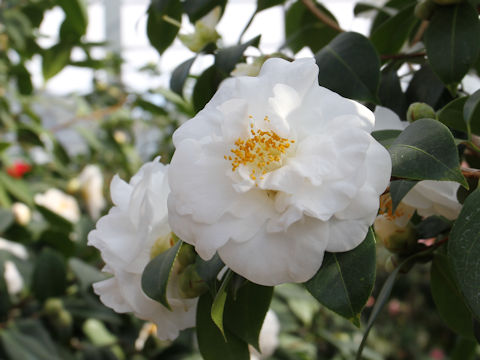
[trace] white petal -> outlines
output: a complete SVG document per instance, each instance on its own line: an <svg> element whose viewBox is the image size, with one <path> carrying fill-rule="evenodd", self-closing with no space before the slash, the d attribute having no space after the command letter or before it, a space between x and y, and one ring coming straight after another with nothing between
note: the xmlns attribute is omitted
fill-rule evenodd
<svg viewBox="0 0 480 360"><path fill-rule="evenodd" d="M376 106L374 114L375 116L375 124L374 131L385 130L404 130L408 126L408 122L404 121L401 121L397 114L391 110L385 107L380 106Z"/></svg>

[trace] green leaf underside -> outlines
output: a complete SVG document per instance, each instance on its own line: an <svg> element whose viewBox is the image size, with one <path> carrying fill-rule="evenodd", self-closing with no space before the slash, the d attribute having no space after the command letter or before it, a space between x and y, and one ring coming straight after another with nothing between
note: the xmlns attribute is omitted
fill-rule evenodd
<svg viewBox="0 0 480 360"><path fill-rule="evenodd" d="M213 321L211 317L211 311L213 300L209 292L200 296L197 307L196 320L197 336L200 352L203 358L211 360L250 360L250 355L247 343L232 333L227 329L225 329L225 338L222 334L219 329Z"/></svg>
<svg viewBox="0 0 480 360"><path fill-rule="evenodd" d="M476 9L466 2L453 6L439 6L436 10L425 33L424 40L429 61L432 67L435 72L445 84L459 83L477 58L480 48L480 43L478 40L480 33L480 25Z"/></svg>
<svg viewBox="0 0 480 360"><path fill-rule="evenodd" d="M467 197L460 214L455 223L449 236L448 247L448 254L450 262L452 266L452 272L469 308L478 319L480 319L480 294L479 290L480 276L480 188L478 188Z"/></svg>
<svg viewBox="0 0 480 360"><path fill-rule="evenodd" d="M390 193L392 200L392 211L396 211L395 210L402 200L407 194L419 181L403 180L395 180L390 183Z"/></svg>
<svg viewBox="0 0 480 360"><path fill-rule="evenodd" d="M228 291L227 293L227 288L230 281L234 273L230 270L228 270L216 295L213 302L210 313L213 321L218 328L221 332L227 342L225 335L223 324L223 319L225 304L227 297Z"/></svg>
<svg viewBox="0 0 480 360"><path fill-rule="evenodd" d="M431 290L433 298L440 316L450 328L463 336L473 339L473 334L472 317L470 312L464 302L461 294L456 284L451 272L447 256L440 253L436 253L431 266Z"/></svg>
<svg viewBox="0 0 480 360"><path fill-rule="evenodd" d="M345 97L378 103L377 94L380 77L380 63L378 55L369 40L362 35L352 32L344 32L337 36L326 46L315 55L315 59L320 70L319 75L319 84L330 89Z"/></svg>
<svg viewBox="0 0 480 360"><path fill-rule="evenodd" d="M359 325L358 321L358 317L369 297L371 293L375 279L376 260L375 249L375 239L372 231L370 228L364 241L354 249L350 251L341 253L326 253L321 268L310 280L305 283L307 289L318 301L329 309Z"/></svg>
<svg viewBox="0 0 480 360"><path fill-rule="evenodd" d="M142 288L146 295L159 302L168 309L171 309L167 299L167 285L172 272L173 265L182 244L182 241L178 241L175 245L166 251L160 254L150 261L145 268L142 275Z"/></svg>
<svg viewBox="0 0 480 360"><path fill-rule="evenodd" d="M399 177L411 180L445 180L456 181L465 187L469 187L459 168L459 159L457 149L452 135L446 126L435 120L431 119L420 119L411 124L401 133L388 150L392 159L392 176Z"/></svg>

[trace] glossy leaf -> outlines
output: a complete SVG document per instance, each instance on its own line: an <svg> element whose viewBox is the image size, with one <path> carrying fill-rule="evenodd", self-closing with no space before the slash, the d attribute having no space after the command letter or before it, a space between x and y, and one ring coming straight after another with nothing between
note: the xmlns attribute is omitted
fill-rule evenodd
<svg viewBox="0 0 480 360"><path fill-rule="evenodd" d="M406 92L407 99L407 103L419 102L423 102L431 106L435 109L439 107L437 105L440 101L443 94L447 91L444 85L438 77L428 65L423 65L421 69L414 73Z"/></svg>
<svg viewBox="0 0 480 360"><path fill-rule="evenodd" d="M380 64L378 55L369 40L362 35L352 32L346 32L339 35L314 56L319 67L319 84L332 90L345 97L378 103L377 92L380 76Z"/></svg>
<svg viewBox="0 0 480 360"><path fill-rule="evenodd" d="M223 317L225 305L228 293L228 286L233 275L233 273L231 270L227 270L227 274L225 275L221 285L214 299L210 312L212 320L221 332L225 338L225 334L223 324Z"/></svg>
<svg viewBox="0 0 480 360"><path fill-rule="evenodd" d="M412 4L403 9L380 25L372 34L370 38L377 51L381 54L394 54L398 52L409 37L410 33L414 27L420 20L413 15L415 4Z"/></svg>
<svg viewBox="0 0 480 360"><path fill-rule="evenodd" d="M398 77L396 68L388 68L382 70L380 84L378 93L381 105L390 109L396 113L400 118L405 118L405 114L407 113L407 106L406 95L402 90L399 77Z"/></svg>
<svg viewBox="0 0 480 360"><path fill-rule="evenodd" d="M176 67L171 76L170 83L170 89L181 96L183 96L183 90L185 82L190 72L191 67L196 59L196 55L195 57L189 59L185 61Z"/></svg>
<svg viewBox="0 0 480 360"><path fill-rule="evenodd" d="M285 3L286 0L257 0L257 7L256 11L257 13L263 10Z"/></svg>
<svg viewBox="0 0 480 360"><path fill-rule="evenodd" d="M480 50L480 43L478 39L480 35L480 24L476 9L467 3L464 3L453 6L441 6L436 9L425 34L424 39L427 53L430 64L435 72L445 84L452 84L460 82L465 75L476 60Z"/></svg>
<svg viewBox="0 0 480 360"><path fill-rule="evenodd" d="M184 10L187 15L192 23L196 22L201 18L206 15L217 6L225 7L227 0L185 0L183 3Z"/></svg>
<svg viewBox="0 0 480 360"><path fill-rule="evenodd" d="M364 241L354 249L348 252L336 253L326 253L321 268L310 280L305 283L307 289L319 302L331 310L348 319L359 326L359 315L366 303L372 291L375 279L376 260L375 251L375 238L372 230L370 229Z"/></svg>
<svg viewBox="0 0 480 360"><path fill-rule="evenodd" d="M66 267L64 259L59 253L49 248L44 248L40 254L36 259L34 268L33 277L32 290L39 299L44 300L50 297L57 297L63 295L66 289L67 284L66 273Z"/></svg>
<svg viewBox="0 0 480 360"><path fill-rule="evenodd" d="M196 324L198 344L200 352L204 359L213 360L250 360L250 355L247 343L233 334L227 329L225 329L225 338L212 320L210 314L213 301L211 296L208 292L200 296L197 307Z"/></svg>
<svg viewBox="0 0 480 360"><path fill-rule="evenodd" d="M480 90L478 90L473 94L471 95L465 103L463 110L463 119L467 125L467 129L476 134L480 134Z"/></svg>
<svg viewBox="0 0 480 360"><path fill-rule="evenodd" d="M392 211L396 211L395 210L400 203L401 201L407 194L418 182L419 181L401 180L395 180L390 183L390 193L392 200Z"/></svg>
<svg viewBox="0 0 480 360"><path fill-rule="evenodd" d="M452 135L446 126L435 120L429 119L420 119L411 124L401 133L388 150L392 159L392 176L399 177L411 180L449 180L458 182L464 186L468 186L466 181L461 172L459 166L459 159L457 149Z"/></svg>
<svg viewBox="0 0 480 360"><path fill-rule="evenodd" d="M480 188L477 188L466 200L449 236L448 247L448 254L452 267L452 273L463 295L468 306L475 316L480 320L480 295L478 289L478 285L480 282L480 267L478 263L480 256Z"/></svg>
<svg viewBox="0 0 480 360"><path fill-rule="evenodd" d="M143 272L142 277L142 288L146 295L159 302L168 309L170 308L167 297L167 287L172 271L173 265L182 244L182 241L178 241L174 246L158 255L148 263Z"/></svg>
<svg viewBox="0 0 480 360"><path fill-rule="evenodd" d="M416 227L416 231L418 239L426 239L438 236L440 234L449 230L452 226L452 222L443 217L434 215L427 218L420 222Z"/></svg>
<svg viewBox="0 0 480 360"><path fill-rule="evenodd" d="M225 74L222 75L228 76L233 69L234 69L236 64L241 60L246 49L250 46L258 47L260 41L261 35L258 35L252 39L242 44L221 49L215 54L215 66Z"/></svg>
<svg viewBox="0 0 480 360"><path fill-rule="evenodd" d="M225 328L230 331L244 341L259 349L259 336L263 323L265 317L270 305L273 293L273 287L263 286L248 282L236 292L236 296L229 296L225 305L224 322Z"/></svg>
<svg viewBox="0 0 480 360"><path fill-rule="evenodd" d="M388 147L390 147L401 132L401 130L379 130L377 131L373 131L371 135L383 146L388 149Z"/></svg>
<svg viewBox="0 0 480 360"><path fill-rule="evenodd" d="M217 277L220 270L224 268L225 265L218 255L219 254L215 254L213 258L207 261L203 260L198 255L196 258L195 264L197 272L199 275L205 282L208 286L212 295L216 294L217 290Z"/></svg>
<svg viewBox="0 0 480 360"><path fill-rule="evenodd" d="M461 131L467 133L466 123L463 118L463 109L468 97L460 97L450 102L437 112L437 119L444 124L449 127L453 129Z"/></svg>
<svg viewBox="0 0 480 360"><path fill-rule="evenodd" d="M172 44L179 30L179 27L165 20L165 16L166 16L178 22L181 22L182 8L182 3L178 0L153 0L147 12L148 13L147 26L147 35L151 45L161 54Z"/></svg>
<svg viewBox="0 0 480 360"><path fill-rule="evenodd" d="M211 66L204 71L197 80L193 92L193 96L192 98L195 111L196 112L200 111L210 100L216 92L219 85L224 78L224 75L218 70L216 66Z"/></svg>
<svg viewBox="0 0 480 360"><path fill-rule="evenodd" d="M463 336L468 337L473 339L473 335L472 316L464 302L463 297L452 275L447 256L439 252L434 257L431 267L431 278L430 283L432 295L439 314L448 326L455 331Z"/></svg>

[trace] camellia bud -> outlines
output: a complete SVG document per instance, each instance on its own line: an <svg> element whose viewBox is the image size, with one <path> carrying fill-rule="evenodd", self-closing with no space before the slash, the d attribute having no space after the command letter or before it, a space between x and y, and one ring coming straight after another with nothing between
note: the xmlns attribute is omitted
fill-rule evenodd
<svg viewBox="0 0 480 360"><path fill-rule="evenodd" d="M186 267L191 264L195 263L196 253L193 246L189 244L185 243L183 243L178 254L177 259L177 260L182 267Z"/></svg>
<svg viewBox="0 0 480 360"><path fill-rule="evenodd" d="M435 112L432 107L427 104L418 102L415 102L410 105L407 112L407 119L409 122L413 122L420 119L426 118L430 118L435 119L436 115L435 116Z"/></svg>
<svg viewBox="0 0 480 360"><path fill-rule="evenodd" d="M384 245L390 252L400 254L409 254L417 244L416 232L413 226L409 223L404 227L398 226L394 221L382 216L378 216L374 224L375 235L382 241Z"/></svg>
<svg viewBox="0 0 480 360"><path fill-rule="evenodd" d="M15 202L12 206L11 210L12 210L15 220L18 224L23 226L27 225L30 221L32 216L30 208L25 204L19 202Z"/></svg>
<svg viewBox="0 0 480 360"><path fill-rule="evenodd" d="M186 267L179 275L178 281L179 285L179 292L181 297L186 298L194 298L199 296L209 289L204 280L200 277L196 269L195 264L191 264Z"/></svg>
<svg viewBox="0 0 480 360"><path fill-rule="evenodd" d="M59 315L64 309L62 300L58 298L50 298L45 301L44 307L44 311L47 316L54 317Z"/></svg>
<svg viewBox="0 0 480 360"><path fill-rule="evenodd" d="M416 5L414 13L417 18L424 20L429 20L433 14L436 7L435 1L431 0L423 0Z"/></svg>

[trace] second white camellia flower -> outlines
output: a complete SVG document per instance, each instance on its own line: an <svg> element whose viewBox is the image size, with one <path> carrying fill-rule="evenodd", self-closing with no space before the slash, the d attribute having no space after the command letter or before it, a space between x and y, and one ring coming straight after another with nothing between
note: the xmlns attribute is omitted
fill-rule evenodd
<svg viewBox="0 0 480 360"><path fill-rule="evenodd" d="M320 267L325 251L335 252L351 250L361 243L374 220L379 206L379 197L390 180L391 162L388 152L370 136L375 121L373 113L359 103L344 98L317 84L318 68L313 59L302 59L291 62L280 59L269 59L264 64L258 77L239 77L225 80L205 108L175 132L173 139L176 149L170 168L169 222L174 232L185 241L193 245L202 258L209 259L217 252L228 267L253 282L264 285L274 285L286 282L303 282L312 277Z"/></svg>

